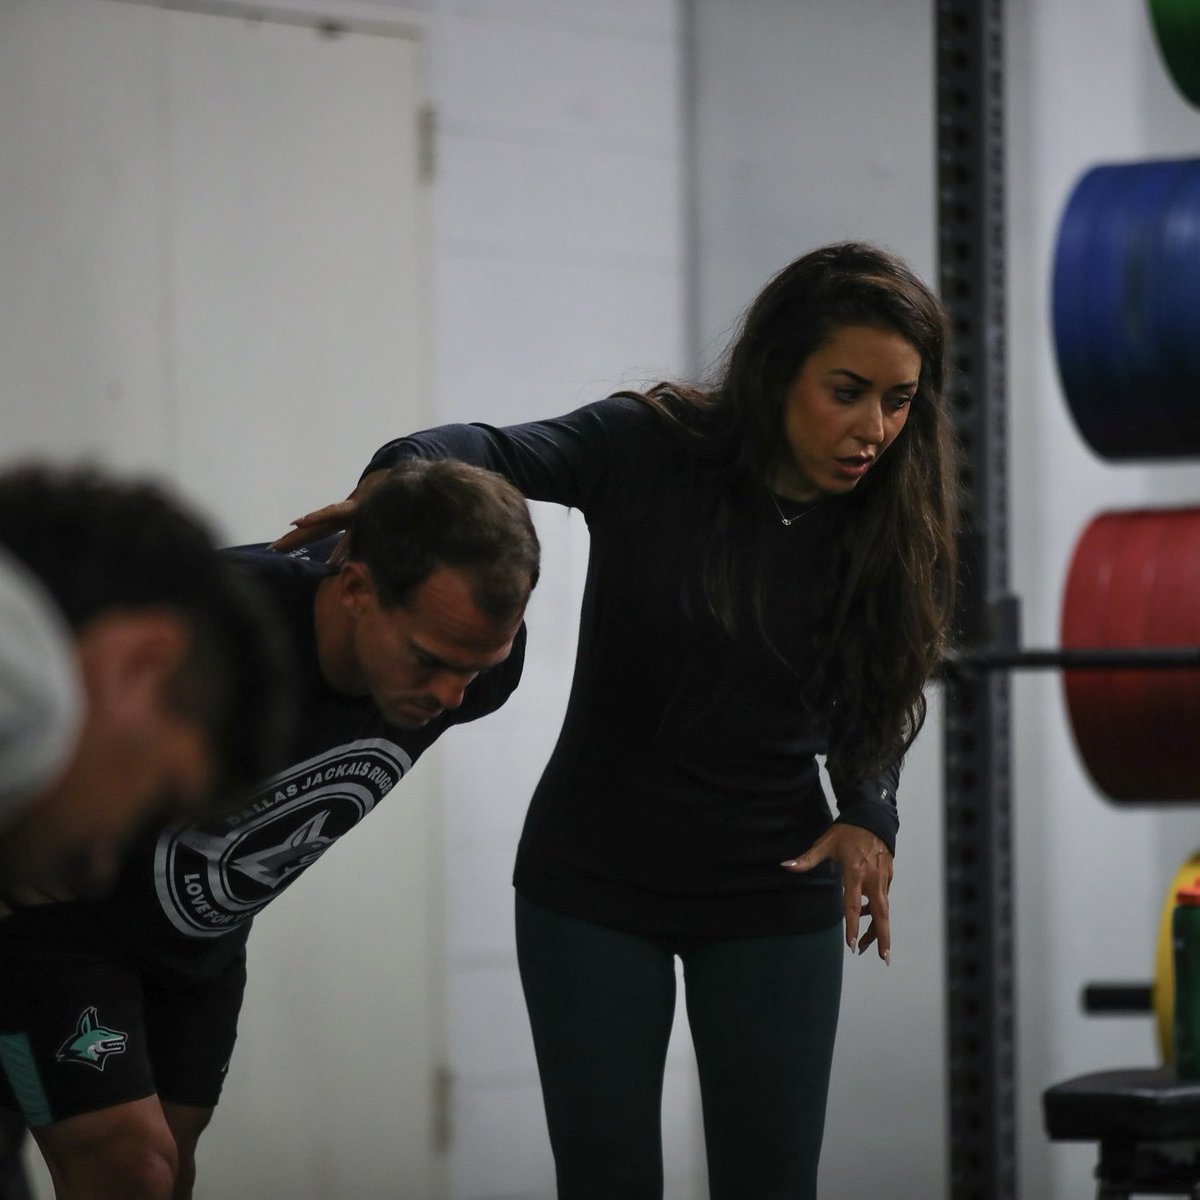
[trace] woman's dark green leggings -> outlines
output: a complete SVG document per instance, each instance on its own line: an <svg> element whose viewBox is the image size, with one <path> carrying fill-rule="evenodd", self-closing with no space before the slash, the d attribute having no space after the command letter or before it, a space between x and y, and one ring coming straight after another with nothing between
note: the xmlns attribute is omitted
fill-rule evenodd
<svg viewBox="0 0 1200 1200"><path fill-rule="evenodd" d="M666 1053L675 1009L675 954L683 961L688 1018L699 1069L711 1200L813 1200L840 996L844 949L840 926L805 934L722 940L647 938L548 911L517 896L516 923L519 964L535 1044L561 1200L660 1200L662 1193L661 1095Z"/></svg>

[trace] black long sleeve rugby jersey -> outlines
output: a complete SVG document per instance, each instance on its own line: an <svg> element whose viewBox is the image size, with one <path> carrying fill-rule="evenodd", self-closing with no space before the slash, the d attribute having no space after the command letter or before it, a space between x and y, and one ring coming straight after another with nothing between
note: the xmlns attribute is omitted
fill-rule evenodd
<svg viewBox="0 0 1200 1200"><path fill-rule="evenodd" d="M2 921L2 936L37 937L44 943L110 953L136 960L145 967L201 978L218 970L241 951L256 913L277 897L343 835L349 832L400 782L421 755L447 728L477 719L501 707L518 684L523 668L526 629L521 625L508 660L480 674L467 688L462 704L416 730L388 725L371 697L351 697L333 690L321 675L318 663L314 615L316 590L321 580L338 569L302 551L285 556L256 545L227 552L259 583L293 647L297 676L298 723L286 766L238 802L140 840L127 858L112 897L95 904L57 904L23 910Z"/></svg>
<svg viewBox="0 0 1200 1200"><path fill-rule="evenodd" d="M831 862L798 876L779 865L802 852L832 823L816 760L826 749L825 718L808 707L802 692L815 660L813 596L839 512L834 498L785 527L765 494L754 518L766 599L762 616L767 638L749 632L735 641L685 595L695 584L716 499L712 477L699 465L684 436L634 396L614 396L559 418L497 429L483 424L445 426L391 442L374 455L368 472L410 457L453 457L493 470L511 480L528 498L576 507L586 519L591 541L573 683L560 737L532 798L519 846L514 879L517 890L534 902L567 914L648 935L730 937L809 931L839 922L842 912L839 872ZM840 820L872 830L893 850L897 825L897 768L853 786L833 782Z"/></svg>

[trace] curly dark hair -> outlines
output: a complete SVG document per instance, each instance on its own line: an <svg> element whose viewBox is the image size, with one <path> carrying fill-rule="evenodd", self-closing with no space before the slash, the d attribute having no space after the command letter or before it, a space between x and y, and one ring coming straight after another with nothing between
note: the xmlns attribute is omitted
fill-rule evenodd
<svg viewBox="0 0 1200 1200"><path fill-rule="evenodd" d="M853 492L837 500L841 514L830 571L825 574L818 670L806 689L816 706L830 715L828 766L846 780L865 776L903 758L927 716L923 685L940 662L948 636L955 593L957 492L953 439L943 406L948 360L949 321L939 300L905 263L886 251L865 243L841 243L807 253L774 276L747 311L722 368L709 385L659 384L642 398L695 439L700 455L721 479L720 498L704 556L703 592L708 610L732 635L750 619L764 635L753 558L756 541L747 517L752 504L763 493L782 448L784 406L788 391L807 359L846 326L870 326L897 332L914 346L922 360L919 385L900 436Z"/></svg>

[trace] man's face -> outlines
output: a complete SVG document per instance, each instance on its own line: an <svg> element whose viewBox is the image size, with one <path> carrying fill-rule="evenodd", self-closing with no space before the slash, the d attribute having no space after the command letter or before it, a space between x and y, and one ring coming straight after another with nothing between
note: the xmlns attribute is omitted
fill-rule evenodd
<svg viewBox="0 0 1200 1200"><path fill-rule="evenodd" d="M354 690L370 694L390 724L416 730L461 703L467 687L479 673L508 659L521 617L499 625L480 612L472 599L470 579L461 569L437 566L403 605L392 608L381 607L366 567L352 561L343 568L343 600L351 619L350 650L351 674L358 678Z"/></svg>
<svg viewBox="0 0 1200 1200"><path fill-rule="evenodd" d="M143 827L196 809L209 797L215 773L214 753L206 730L198 720L178 714L171 705L171 683L189 644L190 634L182 618L172 614L131 612L98 618L78 634L77 648L86 704L80 736L60 777L13 823L0 832L0 905L6 897L28 903L52 899L93 898L103 894L112 883L124 848Z"/></svg>

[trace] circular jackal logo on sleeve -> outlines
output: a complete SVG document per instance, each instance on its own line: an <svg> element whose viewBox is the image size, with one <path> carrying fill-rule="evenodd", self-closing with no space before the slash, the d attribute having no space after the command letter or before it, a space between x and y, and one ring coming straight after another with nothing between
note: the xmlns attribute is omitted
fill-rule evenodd
<svg viewBox="0 0 1200 1200"><path fill-rule="evenodd" d="M412 760L399 746L383 739L369 739L343 745L285 770L264 784L252 801L239 810L224 813L168 831L159 839L155 856L155 877L160 902L169 920L179 931L194 937L220 936L250 919L339 838L361 820L412 766Z"/></svg>

